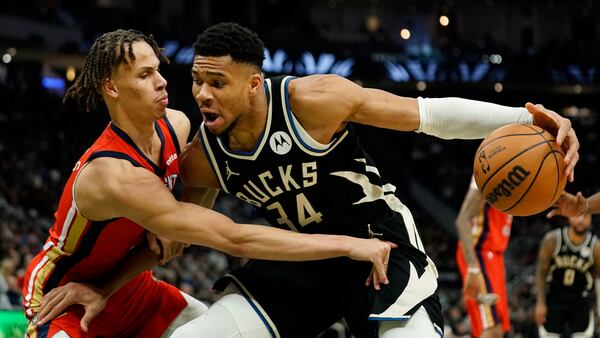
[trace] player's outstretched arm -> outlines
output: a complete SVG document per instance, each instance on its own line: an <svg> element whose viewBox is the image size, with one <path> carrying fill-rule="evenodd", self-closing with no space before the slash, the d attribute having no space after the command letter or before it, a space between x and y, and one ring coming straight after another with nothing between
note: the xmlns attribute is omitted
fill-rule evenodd
<svg viewBox="0 0 600 338"><path fill-rule="evenodd" d="M569 120L542 106L529 103L524 107L509 107L490 103L453 97L443 98L410 98L398 96L382 90L361 87L345 78L333 75L315 75L292 80L289 84L292 109L304 126L330 136L346 121L350 121L390 129L421 132L438 137L448 139L456 138L467 139L483 138L499 127L514 123L532 123L547 130L557 137L557 141L566 151L565 161L567 177L573 181L573 169L578 160L579 143Z"/></svg>
<svg viewBox="0 0 600 338"><path fill-rule="evenodd" d="M87 165L80 173L75 189L75 199L82 215L93 220L102 220L120 217L128 218L154 233L177 241L207 246L238 256L262 259L295 261L323 259L342 256L347 256L354 259L373 262L377 267L387 263L386 258L393 245L385 242L343 236L312 234L301 234L269 227L249 224L237 224L226 216L216 212L193 204L177 201L160 180L152 173L144 169L131 166L128 162L109 158L99 158ZM381 279L385 280L384 270L380 269Z"/></svg>
<svg viewBox="0 0 600 338"><path fill-rule="evenodd" d="M586 212L590 214L600 214L600 192L598 192L586 198L587 206L587 210Z"/></svg>
<svg viewBox="0 0 600 338"><path fill-rule="evenodd" d="M548 232L545 236L541 244L538 256L536 274L536 280L535 284L536 288L536 296L535 319L536 324L539 326L543 325L546 319L547 312L546 299L546 279L550 266L553 252L554 252L556 244L556 239L552 232Z"/></svg>

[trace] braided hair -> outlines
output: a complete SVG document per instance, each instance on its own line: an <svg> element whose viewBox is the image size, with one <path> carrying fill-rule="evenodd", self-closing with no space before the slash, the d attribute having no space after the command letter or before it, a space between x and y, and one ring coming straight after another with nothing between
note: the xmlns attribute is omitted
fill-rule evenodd
<svg viewBox="0 0 600 338"><path fill-rule="evenodd" d="M144 41L149 44L160 61L168 63L169 61L157 44L152 35L148 36L136 30L127 30L119 29L104 34L95 41L86 57L84 65L80 75L75 82L68 90L64 98L63 102L71 98L76 100L78 104L85 105L86 110L89 111L97 106L102 100L100 88L102 81L110 77L113 69L122 63L127 64L136 58L132 48L133 43L139 41Z"/></svg>
<svg viewBox="0 0 600 338"><path fill-rule="evenodd" d="M262 68L262 64L264 59L264 44L254 32L236 23L229 22L217 24L208 28L198 36L194 46L195 55L210 56L225 56L230 55L234 62L245 63L256 67L259 72Z"/></svg>

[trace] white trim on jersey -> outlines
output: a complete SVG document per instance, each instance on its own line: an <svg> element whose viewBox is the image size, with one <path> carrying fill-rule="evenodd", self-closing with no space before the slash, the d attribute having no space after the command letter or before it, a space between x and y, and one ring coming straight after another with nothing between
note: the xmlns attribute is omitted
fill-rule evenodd
<svg viewBox="0 0 600 338"><path fill-rule="evenodd" d="M25 307L29 307L32 298L33 292L33 286L35 281L37 277L37 274L42 267L48 262L49 258L49 257L45 255L42 259L36 266L33 270L30 277L27 294L25 297L25 301L26 301Z"/></svg>
<svg viewBox="0 0 600 338"><path fill-rule="evenodd" d="M559 228L552 231L556 232L556 241L555 248L553 254L554 257L560 254L560 251L562 247L562 230L563 229Z"/></svg>
<svg viewBox="0 0 600 338"><path fill-rule="evenodd" d="M386 184L382 187L375 184L371 183L369 178L364 174L351 171L339 171L330 173L330 175L346 178L347 180L360 186L365 196L359 200L354 202L354 205L371 202L381 199L386 202L390 209L402 215L410 243L420 251L425 252L420 236L410 210L393 194L397 188L391 184ZM378 170L374 167L366 166L366 159L355 159L356 162L364 163L367 171L378 174Z"/></svg>
<svg viewBox="0 0 600 338"><path fill-rule="evenodd" d="M301 150L310 155L315 156L324 156L334 149L350 133L346 129L343 134L338 138L333 140L328 144L322 144L313 139L297 120L289 105L289 97L286 90L288 82L294 77L288 76L282 80L280 90L282 107L286 124L294 142Z"/></svg>
<svg viewBox="0 0 600 338"><path fill-rule="evenodd" d="M66 218L63 224L60 237L59 237L57 245L57 248L61 250L64 246L64 242L68 234L72 224L74 218L77 213L77 210L75 204L74 198L72 198L72 204L69 210Z"/></svg>
<svg viewBox="0 0 600 338"><path fill-rule="evenodd" d="M204 127L204 123L201 124L200 130L205 149L208 154L216 175L220 183L222 189L227 193L230 193L226 186L222 176L220 170L218 163L215 158L213 151L208 140L206 132L206 128Z"/></svg>
<svg viewBox="0 0 600 338"><path fill-rule="evenodd" d="M560 338L560 334L556 333L551 333L546 330L543 325L538 327L538 333L540 338Z"/></svg>
<svg viewBox="0 0 600 338"><path fill-rule="evenodd" d="M380 174L378 170L375 166L370 166L365 163L367 163L365 158L356 158L358 159L354 159L355 161L366 164L365 165L366 171L369 172L373 173L380 177ZM395 188L392 184L393 190L394 192L395 190ZM384 193L385 191L385 185L384 187ZM388 185L390 184L385 184Z"/></svg>
<svg viewBox="0 0 600 338"><path fill-rule="evenodd" d="M252 306L254 310L261 319L270 332L272 333L274 338L281 338L277 328L270 318L267 313L249 291L242 283L241 281L231 274L226 275L231 278L234 284L240 292Z"/></svg>
<svg viewBox="0 0 600 338"><path fill-rule="evenodd" d="M425 299L434 294L437 287L437 271L431 260L428 259L428 264L420 278L413 264L409 260L409 278L406 286L403 291L394 302L386 310L379 314L369 314L369 320L384 321L390 321L407 320L412 316L405 314Z"/></svg>
<svg viewBox="0 0 600 338"><path fill-rule="evenodd" d="M423 306L420 306L410 318L409 320L397 321L382 321L379 326L378 335L381 338L404 338L408 337L431 338L443 338L443 330L438 326L432 322L427 312Z"/></svg>
<svg viewBox="0 0 600 338"><path fill-rule="evenodd" d="M480 317L482 322L482 329L485 330L490 328L491 327L495 326L495 323L491 323L488 321L488 317L489 305L483 304L479 304L478 307L480 313Z"/></svg>
<svg viewBox="0 0 600 338"><path fill-rule="evenodd" d="M563 227L565 228L562 228L565 241L565 242L570 249L576 252L579 252L580 250L588 245L592 238L592 236L590 232L587 233L585 239L580 245L576 246L570 241L568 234L568 227Z"/></svg>
<svg viewBox="0 0 600 338"><path fill-rule="evenodd" d="M243 153L238 153L228 150L222 142L220 137L216 137L218 143L223 152L229 156L237 159L250 160L255 160L261 152L264 146L267 142L271 127L272 119L272 87L270 79L266 79L265 82L267 84L268 90L269 100L267 117L265 127L260 140L258 144L255 148L252 153L245 154Z"/></svg>

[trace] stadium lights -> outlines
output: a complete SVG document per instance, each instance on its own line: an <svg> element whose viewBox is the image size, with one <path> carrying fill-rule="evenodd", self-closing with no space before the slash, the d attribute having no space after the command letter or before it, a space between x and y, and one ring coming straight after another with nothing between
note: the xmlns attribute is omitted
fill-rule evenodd
<svg viewBox="0 0 600 338"><path fill-rule="evenodd" d="M10 63L12 61L12 57L9 53L5 53L2 57L2 61L6 64Z"/></svg>
<svg viewBox="0 0 600 338"><path fill-rule="evenodd" d="M440 25L444 26L444 27L448 26L450 21L448 17L449 16L443 15L439 17L439 21Z"/></svg>
<svg viewBox="0 0 600 338"><path fill-rule="evenodd" d="M427 87L427 83L424 81L418 81L416 84L416 89L419 91L424 91Z"/></svg>
<svg viewBox="0 0 600 338"><path fill-rule="evenodd" d="M75 67L73 66L69 66L66 71L66 78L68 81L72 81L75 79L76 75Z"/></svg>
<svg viewBox="0 0 600 338"><path fill-rule="evenodd" d="M411 34L409 30L405 28L404 28L400 30L400 35L402 39L407 40L409 39Z"/></svg>
<svg viewBox="0 0 600 338"><path fill-rule="evenodd" d="M491 54L489 58L490 62L493 64L498 64L502 63L502 56L498 54Z"/></svg>
<svg viewBox="0 0 600 338"><path fill-rule="evenodd" d="M502 83L498 82L494 84L494 91L497 93L501 93L503 91L503 87Z"/></svg>

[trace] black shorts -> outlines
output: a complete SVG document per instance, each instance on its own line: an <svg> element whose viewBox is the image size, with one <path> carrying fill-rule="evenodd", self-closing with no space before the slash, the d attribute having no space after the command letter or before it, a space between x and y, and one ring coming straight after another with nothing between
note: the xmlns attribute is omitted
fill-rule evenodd
<svg viewBox="0 0 600 338"><path fill-rule="evenodd" d="M437 285L435 268L426 255L409 244L400 243L398 249L392 250L388 267L389 285L382 285L382 290L376 292L372 286L366 287L365 282L371 270L371 263L355 261L348 258L338 258L318 261L300 262L287 262L254 260L221 279L215 284L215 289L223 290L232 280L253 305L269 329L285 338L292 337L305 338L314 337L344 317L356 338L369 337L377 337L377 320L407 320L422 304L439 332L443 327L443 319L439 302L435 292ZM380 224L373 227L373 231L386 233L386 228L395 224Z"/></svg>
<svg viewBox="0 0 600 338"><path fill-rule="evenodd" d="M591 324L592 334L594 328L593 317L590 300L586 299L574 300L561 300L547 299L547 313L546 320L543 326L550 333L554 333L561 334L567 325L568 325L570 333L582 333L589 329Z"/></svg>

